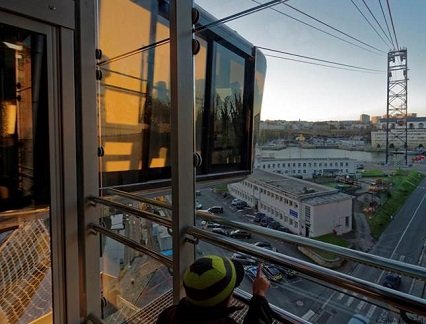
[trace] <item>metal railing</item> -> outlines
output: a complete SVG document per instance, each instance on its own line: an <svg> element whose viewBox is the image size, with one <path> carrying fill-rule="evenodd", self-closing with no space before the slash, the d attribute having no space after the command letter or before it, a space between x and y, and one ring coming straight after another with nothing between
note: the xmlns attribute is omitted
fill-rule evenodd
<svg viewBox="0 0 426 324"><path fill-rule="evenodd" d="M101 226L92 223L89 225L89 229L102 234L133 249L146 254L152 258L162 263L171 269L172 265L172 260L168 258L157 252L147 248L139 243L122 235L120 235L111 230L105 228Z"/></svg>
<svg viewBox="0 0 426 324"><path fill-rule="evenodd" d="M391 305L398 309L423 315L426 315L426 300L392 289L361 279L323 267L273 251L269 251L265 255L265 249L253 245L223 237L205 230L194 227L188 229L188 233L198 239L217 245L226 249L244 253L271 263L280 265L294 270L318 281L356 292Z"/></svg>
<svg viewBox="0 0 426 324"><path fill-rule="evenodd" d="M329 252L345 259L354 261L381 269L393 271L419 279L426 281L426 269L422 267L383 257L339 246L326 243L292 234L264 228L256 225L233 221L227 219L207 212L197 211L196 215L204 219L217 223L245 230L273 239L279 239L292 244L304 246Z"/></svg>
<svg viewBox="0 0 426 324"><path fill-rule="evenodd" d="M247 254L260 259L295 270L313 281L323 283L327 286L337 287L361 294L390 305L401 311L414 313L426 316L426 300L361 279L285 255L277 252L269 251L265 254L265 250L250 244L227 238L193 226L187 229L187 234L195 239L188 239L192 242L202 240L229 250ZM337 246L290 234L263 228L259 226L228 220L222 217L197 210L196 215L200 218L241 229L248 230L259 235L330 252L347 259L379 268L397 272L426 281L426 269L421 267ZM150 250L136 242L106 229L96 224L90 224L91 229L106 235L124 244L149 255L170 267L171 260L154 251ZM145 218L168 227L172 226L171 221L155 214L143 211L102 198L92 197L91 201L120 209L135 216ZM306 323L306 321L292 314L287 318L286 311L277 308L283 312L287 321L299 323ZM159 204L155 199L144 202L166 208L172 207L163 203ZM126 198L130 198L130 194L125 193Z"/></svg>

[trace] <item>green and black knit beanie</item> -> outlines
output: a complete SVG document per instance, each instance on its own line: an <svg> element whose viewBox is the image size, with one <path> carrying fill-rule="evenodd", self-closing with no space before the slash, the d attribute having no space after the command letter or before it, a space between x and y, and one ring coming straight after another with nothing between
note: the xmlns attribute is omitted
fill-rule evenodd
<svg viewBox="0 0 426 324"><path fill-rule="evenodd" d="M235 287L240 284L244 276L244 270L242 265L238 262L232 261L226 257L212 256L204 256L198 259L184 272L183 283L186 293L187 300L194 305L204 307L208 307L215 306L226 300L232 293Z"/></svg>

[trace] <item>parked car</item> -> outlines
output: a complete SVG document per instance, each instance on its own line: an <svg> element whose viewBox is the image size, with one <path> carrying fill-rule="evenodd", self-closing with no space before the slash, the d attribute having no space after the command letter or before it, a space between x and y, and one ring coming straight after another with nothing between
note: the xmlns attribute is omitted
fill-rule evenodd
<svg viewBox="0 0 426 324"><path fill-rule="evenodd" d="M282 280L283 278L282 274L276 266L269 264L267 265L263 265L263 268L262 268L265 275L270 281L278 282Z"/></svg>
<svg viewBox="0 0 426 324"><path fill-rule="evenodd" d="M259 247L273 251L277 252L277 249L270 244L272 243L262 241L260 242L258 242L254 243L254 245Z"/></svg>
<svg viewBox="0 0 426 324"><path fill-rule="evenodd" d="M197 209L198 210L203 208L202 204L197 200L196 199L195 205L195 209Z"/></svg>
<svg viewBox="0 0 426 324"><path fill-rule="evenodd" d="M235 253L231 256L231 260L234 260L240 262L243 266L256 265L258 261L255 259L247 255L240 253Z"/></svg>
<svg viewBox="0 0 426 324"><path fill-rule="evenodd" d="M236 205L235 203L235 207L238 209L242 209L248 206L248 204L244 201L239 201Z"/></svg>
<svg viewBox="0 0 426 324"><path fill-rule="evenodd" d="M221 206L214 206L209 208L208 207L207 211L213 213L217 214L219 213L223 213L223 207Z"/></svg>
<svg viewBox="0 0 426 324"><path fill-rule="evenodd" d="M245 274L249 279L253 281L256 277L257 273L257 266L247 266L243 269L245 270Z"/></svg>
<svg viewBox="0 0 426 324"><path fill-rule="evenodd" d="M295 278L297 273L293 270L282 266L277 266L277 267L282 274L288 279L290 279Z"/></svg>
<svg viewBox="0 0 426 324"><path fill-rule="evenodd" d="M243 230L233 230L235 231L231 231L229 236L233 238L241 238L250 239L251 237L251 233Z"/></svg>
<svg viewBox="0 0 426 324"><path fill-rule="evenodd" d="M276 230L282 225L277 221L274 220L270 222L267 226L267 228L268 228Z"/></svg>
<svg viewBox="0 0 426 324"><path fill-rule="evenodd" d="M282 231L283 232L292 234L292 233L288 228L281 225L277 228L278 231Z"/></svg>
<svg viewBox="0 0 426 324"><path fill-rule="evenodd" d="M236 198L232 200L231 204L232 206L236 206L238 203L242 201L243 200L241 200L237 198Z"/></svg>
<svg viewBox="0 0 426 324"><path fill-rule="evenodd" d="M228 231L227 231L222 228L216 227L217 228L212 228L211 232L212 231L214 233L226 236L230 236L229 235Z"/></svg>
<svg viewBox="0 0 426 324"><path fill-rule="evenodd" d="M266 227L274 220L273 218L269 216L266 216L262 218L260 222L260 225L264 227Z"/></svg>
<svg viewBox="0 0 426 324"><path fill-rule="evenodd" d="M278 282L282 280L282 275L281 273L275 266L271 265L263 265L262 270L265 276L271 281ZM253 280L256 278L257 272L257 266L246 266L245 269L245 274L250 278L248 279Z"/></svg>
<svg viewBox="0 0 426 324"><path fill-rule="evenodd" d="M385 287L387 287L393 289L398 289L401 283L401 276L397 274L393 273L387 273L384 278L383 285Z"/></svg>
<svg viewBox="0 0 426 324"><path fill-rule="evenodd" d="M261 212L257 212L255 215L254 222L261 222L261 220L265 217L267 216L265 214Z"/></svg>
<svg viewBox="0 0 426 324"><path fill-rule="evenodd" d="M204 225L206 228L220 228L221 226L221 224L217 223L206 222Z"/></svg>
<svg viewBox="0 0 426 324"><path fill-rule="evenodd" d="M369 318L366 317L360 314L354 314L350 319L347 324L369 324L370 322Z"/></svg>

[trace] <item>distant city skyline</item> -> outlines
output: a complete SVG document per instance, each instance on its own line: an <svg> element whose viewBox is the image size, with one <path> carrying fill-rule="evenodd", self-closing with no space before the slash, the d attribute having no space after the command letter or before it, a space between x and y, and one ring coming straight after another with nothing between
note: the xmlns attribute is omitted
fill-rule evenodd
<svg viewBox="0 0 426 324"><path fill-rule="evenodd" d="M229 22L229 26L255 45L268 48L345 64L377 70L382 72L347 71L342 66L338 69L303 63L267 56L268 65L261 120L305 120L316 121L339 120L357 120L362 113L372 116L385 115L386 109L387 75L387 52L391 49L391 45L386 45L387 40L369 13L361 0L348 1L334 0L313 1L307 0L290 0L288 4L367 44L383 51L378 52L321 24L282 4L272 7L282 13L269 9ZM420 116L426 116L426 43L423 38L426 33L426 0L421 0L389 0L399 47L406 47L408 54L408 113L416 112ZM219 19L268 1L264 0L196 0L194 1ZM286 14L367 49L367 51L332 37L285 16ZM378 2L366 2L377 19L387 33L385 22ZM295 60L307 59L262 50L264 54L269 54ZM359 7L384 40L382 40L357 10L353 3ZM386 0L381 2L387 15ZM316 64L328 64L323 62L309 61Z"/></svg>

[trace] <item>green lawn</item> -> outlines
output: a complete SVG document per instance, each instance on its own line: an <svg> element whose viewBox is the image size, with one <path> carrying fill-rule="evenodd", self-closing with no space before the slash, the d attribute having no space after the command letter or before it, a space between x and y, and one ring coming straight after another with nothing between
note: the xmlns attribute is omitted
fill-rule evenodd
<svg viewBox="0 0 426 324"><path fill-rule="evenodd" d="M387 175L382 170L378 170L372 169L374 170L366 170L363 172L362 173L362 177L382 177Z"/></svg>
<svg viewBox="0 0 426 324"><path fill-rule="evenodd" d="M327 234L322 236L314 238L313 239L323 242L343 247L349 247L349 242L338 236L334 234ZM317 254L321 256L325 259L332 260L336 258L337 257L335 254L328 252L322 250L314 249Z"/></svg>
<svg viewBox="0 0 426 324"><path fill-rule="evenodd" d="M399 170L387 180L392 182L392 186L389 193L386 201L378 209L374 215L369 218L369 222L372 234L377 240L393 217L405 202L407 198L425 176L415 171L403 170Z"/></svg>

